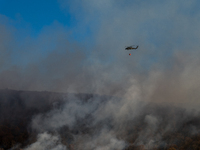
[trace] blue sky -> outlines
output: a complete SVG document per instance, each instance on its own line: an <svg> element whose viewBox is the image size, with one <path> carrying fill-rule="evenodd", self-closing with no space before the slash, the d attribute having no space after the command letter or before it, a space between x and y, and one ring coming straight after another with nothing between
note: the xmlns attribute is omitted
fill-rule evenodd
<svg viewBox="0 0 200 150"><path fill-rule="evenodd" d="M33 31L37 33L41 31L41 29L45 26L51 25L54 21L56 21L64 25L69 27L73 25L73 21L72 17L69 12L66 11L64 12L61 10L60 5L57 0L50 0L46 1L36 0L31 1L21 0L1 0L0 3L0 14L7 16L7 17L16 21L22 21L28 25ZM20 25L23 26L23 24Z"/></svg>

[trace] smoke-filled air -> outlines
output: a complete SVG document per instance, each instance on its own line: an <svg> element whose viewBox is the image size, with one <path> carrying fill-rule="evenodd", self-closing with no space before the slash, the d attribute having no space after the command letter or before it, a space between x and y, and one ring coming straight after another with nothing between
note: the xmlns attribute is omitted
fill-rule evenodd
<svg viewBox="0 0 200 150"><path fill-rule="evenodd" d="M38 0L32 1L20 0L16 2L3 0L0 4L0 150L196 150L200 149L200 35L200 0L169 0L165 1L153 0L55 0L42 2ZM126 50L126 47L134 45L139 47L133 50Z"/></svg>

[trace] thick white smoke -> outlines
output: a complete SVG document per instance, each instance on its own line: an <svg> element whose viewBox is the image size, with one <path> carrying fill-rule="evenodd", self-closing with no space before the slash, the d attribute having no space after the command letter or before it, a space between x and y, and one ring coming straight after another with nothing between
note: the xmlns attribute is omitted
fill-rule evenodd
<svg viewBox="0 0 200 150"><path fill-rule="evenodd" d="M49 150L67 150L66 146L62 144L61 144L60 140L58 136L54 136L45 132L46 133L39 134L38 137L37 141L26 148L24 149L27 150L36 150L34 149L40 150L44 150L48 149Z"/></svg>

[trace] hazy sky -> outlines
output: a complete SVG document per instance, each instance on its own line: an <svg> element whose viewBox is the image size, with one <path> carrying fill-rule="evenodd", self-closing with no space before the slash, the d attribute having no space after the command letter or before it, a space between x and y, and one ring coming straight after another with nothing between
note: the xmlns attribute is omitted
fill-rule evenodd
<svg viewBox="0 0 200 150"><path fill-rule="evenodd" d="M0 0L0 7L0 88L7 88L29 90L41 90L71 92L82 92L111 94L124 93L131 88L133 84L142 89L142 92L150 93L154 98L158 96L155 91L163 92L167 95L173 95L173 90L183 88L181 91L185 91L199 88L199 82L198 77L200 74L199 70L200 24L200 2L197 0L172 0L164 1L154 0L150 1L128 0L58 0L42 1L36 0L32 1L18 0L20 1L8 0ZM139 45L138 51L132 51L129 57L128 52L124 50L125 46L136 44Z"/></svg>

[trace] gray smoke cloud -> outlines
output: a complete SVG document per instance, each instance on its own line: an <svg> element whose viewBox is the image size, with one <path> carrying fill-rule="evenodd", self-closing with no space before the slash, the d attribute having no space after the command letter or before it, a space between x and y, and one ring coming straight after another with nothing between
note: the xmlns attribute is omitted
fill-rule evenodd
<svg viewBox="0 0 200 150"><path fill-rule="evenodd" d="M33 118L31 126L33 130L39 133L51 132L55 132L57 133L60 129L65 135L65 143L71 143L69 138L71 135L73 143L75 149L85 149L83 150L94 149L98 150L100 149L104 150L117 149L122 149L127 146L127 142L123 139L118 136L124 132L124 124L127 120L131 120L138 115L140 111L144 106L144 104L140 105L138 104L137 95L132 93L136 97L132 99L121 99L114 97L107 100L104 103L101 101L105 99L100 99L96 96L95 96L84 103L84 99L81 99L75 96L65 97L70 101L66 101L64 105L60 108L54 109L47 113L38 115ZM91 130L88 134L84 134L87 130ZM71 134L70 131L74 131ZM139 106L139 108L135 108Z"/></svg>
<svg viewBox="0 0 200 150"><path fill-rule="evenodd" d="M198 79L200 73L199 48L200 32L199 10L195 7L199 5L198 0L186 1L156 1L152 2L146 1L121 1L105 0L101 1L93 0L85 1L75 0L71 1L59 0L62 10L69 9L79 22L75 29L68 30L63 26L56 22L49 27L45 27L37 39L23 38L22 44L15 42L15 35L10 32L8 23L1 23L0 30L4 33L0 35L1 51L1 66L4 66L0 73L1 88L27 89L30 90L41 90L82 93L93 93L117 96L121 100L112 99L104 105L98 107L98 102L92 102L88 104L81 104L73 98L71 102L64 105L62 109L55 109L46 114L41 114L33 118L32 124L32 128L41 133L51 130L57 130L66 125L70 128L74 127L78 118L83 119L91 113L94 119L89 126L95 126L108 120L110 126L115 125L110 129L107 125L100 127L99 131L90 137L74 135L76 145L82 145L78 149L110 149L125 148L126 142L117 136L125 133L124 129L128 120L133 120L140 114L144 112L144 104L140 104L140 101L159 103L170 103L187 108L198 108L200 103L197 101L200 97L199 93L200 83ZM158 132L158 127L162 122L158 116L151 114L146 114L143 121L147 125L138 138L135 144L143 144L147 147L151 147L155 141L160 141L162 134ZM86 34L86 28L90 29L91 35L84 40L84 44L73 39L71 34L82 35ZM139 44L139 51L132 51L131 57L127 56L129 52L124 51L124 46ZM20 51L17 56L21 56L23 61L19 58L20 63L27 65L14 65L12 58L16 53L16 51ZM163 134L172 129L171 122L167 122ZM48 56L43 50L48 48ZM181 115L176 118L180 121ZM6 20L1 15L1 20ZM197 131L194 127L191 131ZM37 141L41 141L39 137Z"/></svg>
<svg viewBox="0 0 200 150"><path fill-rule="evenodd" d="M34 143L29 146L30 147L25 148L25 150L36 150L34 149L42 150L46 149L53 150L67 150L66 146L62 144L61 143L59 138L57 137L59 136L54 136L45 132L46 133L40 134L38 136L38 140Z"/></svg>
<svg viewBox="0 0 200 150"><path fill-rule="evenodd" d="M177 1L157 2L151 3L147 1L142 2L136 1L104 1L100 2L94 1L68 1L60 0L61 7L65 12L65 9L70 9L72 13L80 23L75 28L70 30L66 27L56 22L49 26L44 27L41 33L35 38L24 35L19 38L15 37L21 32L26 32L14 28L7 17L1 15L1 28L2 32L1 45L2 67L0 75L1 84L1 88L6 88L36 90L42 91L45 90L52 91L93 93L115 95L124 95L132 85L131 81L136 80L140 82L140 86L146 86L147 82L151 82L151 87L158 88L152 98L160 101L160 97L158 93L167 93L166 99L175 99L167 97L174 95L173 91L185 91L176 95L187 97L183 94L189 92L192 88L199 89L199 83L197 80L199 74L198 70L199 64L198 54L199 40L199 11L195 7L199 1ZM131 57L128 57L128 52L123 50L125 45L136 44L140 46L138 51L132 51ZM82 43L74 40L72 34L79 36L86 34L85 28L89 28L91 33ZM150 79L152 74L159 74L155 81ZM172 82L176 85L172 87ZM196 92L194 95L199 96Z"/></svg>

